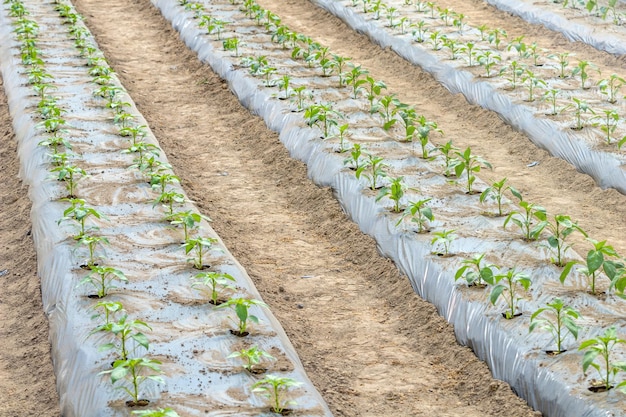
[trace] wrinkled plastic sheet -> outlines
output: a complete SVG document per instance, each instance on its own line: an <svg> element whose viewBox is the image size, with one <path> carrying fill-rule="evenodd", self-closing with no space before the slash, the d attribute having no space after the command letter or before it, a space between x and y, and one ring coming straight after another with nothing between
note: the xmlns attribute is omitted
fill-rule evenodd
<svg viewBox="0 0 626 417"><path fill-rule="evenodd" d="M344 6L342 2L326 0L312 0L316 4L345 21L351 28L368 36L376 43L384 47L390 47L400 56L431 74L453 94L462 93L469 102L496 112L508 123L526 134L535 145L547 151L552 155L570 163L579 171L590 175L601 188L613 188L626 195L626 172L622 167L624 160L616 155L592 149L584 140L570 132L563 130L559 124L546 119L537 119L532 108L526 105L514 103L510 98L486 82L479 81L470 73L441 61L426 49L403 38L392 35L375 21L367 21L353 8Z"/></svg>
<svg viewBox="0 0 626 417"><path fill-rule="evenodd" d="M599 50L601 50L618 55L626 54L626 47L625 38L616 36L596 30L593 26L575 22L559 14L546 9L524 1L514 0L485 0L490 4L502 10L520 17L530 23L542 25L551 30L561 33L570 41L579 41L590 45Z"/></svg>
<svg viewBox="0 0 626 417"><path fill-rule="evenodd" d="M171 228L163 219L163 210L151 207L154 194L139 173L126 168L132 163L132 157L120 153L128 141L115 134L110 113L90 95L95 88L87 74L87 67L79 60L65 29L54 17L52 2L25 2L31 18L37 20L47 41L41 43L48 71L57 75L55 96L60 98L59 105L69 111L65 116L71 126L70 139L83 158L77 163L92 175L79 182L78 195L108 217L110 221L98 221L99 235L107 237L111 243L105 250L108 264L122 270L131 281L110 293L109 300L122 302L130 318L146 321L153 329L145 332L150 340L149 357L162 361L166 386L148 382L142 387L142 398L151 399L151 407L172 407L182 416L273 416L264 397L251 392L251 386L259 378L242 371L240 360L225 358L232 352L253 344L269 352L279 360L268 372L302 381L303 385L290 391L289 398L297 401L298 416L331 416L329 409L306 375L295 350L278 322L269 310L253 307L251 313L259 317L260 323L250 325L251 336L241 338L231 335L233 313L228 309L214 310L201 295L190 288L190 277L197 273L189 264L181 246L182 230ZM109 352L100 352L98 346L109 341L101 334L89 335L97 324L92 318L94 300L88 298L89 288L76 285L88 273L77 267L87 257L71 237L74 231L68 223L57 224L68 204L57 200L64 193L62 185L49 177L46 150L36 144L44 138L34 126L38 121L33 109L38 101L26 84L6 7L0 6L0 67L18 144L22 178L29 186L29 196L33 203L31 217L44 309L49 321L52 356L63 417L105 417L130 415L124 401L129 398L120 390L113 389L109 376L100 374L114 359ZM245 270L230 253L208 223L203 221L199 233L219 240L207 256L213 270L231 274L236 280L236 288L231 295L261 299ZM147 124L133 104L131 111L139 124ZM150 132L145 141L159 145ZM199 212L193 204L187 203L184 209ZM161 150L161 161L167 161Z"/></svg>
<svg viewBox="0 0 626 417"><path fill-rule="evenodd" d="M580 339L592 337L610 325L616 325L622 335L626 330L622 312L623 301L610 297L603 301L584 292L584 283L577 279L569 280L565 291L569 296L563 297L563 287L558 282L559 270L549 264L549 254L541 246L522 242L501 229L502 220L483 216L477 204L477 198L460 193L441 197L430 193L441 188L442 176L422 175L427 168L422 160L412 157L385 158L393 171L405 173L408 167L413 171L404 175L407 186L420 189L424 196L434 196L437 225L456 230L459 236L450 250L468 259L472 253L486 252L493 260L518 262L519 269L532 273L533 290L518 304L525 317L504 321L500 311L488 305L486 290L472 289L454 283L454 275L461 262L460 257L440 258L431 254L430 236L420 237L411 230L395 227L396 220L375 196L364 190L364 182L357 179L343 164L343 157L334 152L335 144L319 140L319 132L304 126L301 116L290 111L289 104L273 98L260 81L248 75L247 70L233 67L234 59L219 49L197 28L191 13L183 11L175 0L152 0L190 48L222 77L245 106L263 118L268 126L280 134L280 139L293 157L306 162L310 178L321 186L331 186L345 211L359 226L362 231L374 237L382 254L391 258L408 277L416 292L436 306L440 314L453 324L458 342L471 347L478 357L487 362L495 378L507 381L517 393L545 415L558 417L623 415L625 411L619 393L612 391L599 397L587 391L581 368L581 354L573 350L552 358L542 351L550 345L550 335L540 332L528 333L528 314L558 295L583 313L585 330L580 334ZM377 154L381 155L397 153L397 142L378 143ZM478 180L477 188L486 185ZM529 259L539 261L533 264Z"/></svg>

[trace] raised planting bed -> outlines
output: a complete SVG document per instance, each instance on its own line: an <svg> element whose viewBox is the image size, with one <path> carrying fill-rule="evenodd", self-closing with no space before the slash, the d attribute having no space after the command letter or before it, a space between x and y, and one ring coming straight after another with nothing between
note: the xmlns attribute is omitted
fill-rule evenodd
<svg viewBox="0 0 626 417"><path fill-rule="evenodd" d="M28 185L33 204L32 217L44 309L49 319L53 362L64 417L145 415L251 415L331 416L325 403L305 375L297 355L281 327L264 304L245 271L233 257L192 202L187 199L150 129L117 79L69 1L9 1L0 8L0 65L19 148L22 178ZM217 282L217 295L211 292L213 282Z"/></svg>
<svg viewBox="0 0 626 417"><path fill-rule="evenodd" d="M506 38L506 32L498 28L486 28L478 22L469 22L465 19L455 25L455 12L446 8L449 17L442 19L440 10L435 3L432 8L409 6L400 0L392 0L381 4L379 12L354 6L352 1L315 0L315 3L342 19L352 28L366 34L374 42L384 47L390 47L399 55L429 73L453 93L462 93L468 101L498 113L507 123L526 134L533 144L570 163L578 170L589 175L603 188L613 188L626 194L626 175L622 167L626 159L623 148L626 129L623 118L623 100L619 92L623 83L623 74L601 73L594 62L578 61L572 50L543 50L529 37L515 40ZM601 80L617 89L599 86ZM404 25L397 24L404 18Z"/></svg>
<svg viewBox="0 0 626 417"><path fill-rule="evenodd" d="M593 0L581 1L548 1L540 2L497 0L487 0L488 3L502 10L516 15L531 23L540 24L547 28L562 33L568 40L583 42L603 51L618 55L626 54L626 26L626 8L623 3L615 0L597 1Z"/></svg>
<svg viewBox="0 0 626 417"><path fill-rule="evenodd" d="M437 306L439 312L454 325L457 338L488 363L495 377L509 382L516 392L547 416L599 416L624 413L623 394L615 388L601 394L590 391L592 368L584 376L581 365L584 352L578 352L579 343L572 338L564 340L567 351L554 355L545 352L556 348L549 332L528 331L532 314L558 298L580 312L578 340L590 340L615 326L617 336L624 337L623 302L614 288L624 281L621 269L612 285L602 272L596 276L598 286L591 294L590 283L582 270L567 275L561 265L571 261L585 262L583 257L571 250L555 252L569 241L563 232L581 235L564 213L547 213L523 199L520 206L511 202L515 194L507 190L500 216L496 204L480 205L480 192L497 187L476 179L477 167L488 165L468 149L451 152L458 162L445 161L443 148L437 152L430 140L420 141L420 136L437 135L436 120L407 122L412 104L393 102L392 91L368 93L367 70L354 61L338 74L324 59L341 60L312 39L289 30L277 15L250 2L181 2L173 0L152 0L191 48L225 80L242 103L263 118L269 127L279 132L281 140L295 157L307 163L311 178L320 185L331 186L348 214L367 233L375 237L382 253L392 258L409 277L416 292ZM467 285L462 278L477 279L458 272L470 259L484 253L481 277L492 285ZM531 208L529 240L522 239L523 215L515 214L507 221L507 213L524 212L524 207ZM612 360L621 361L626 352L619 346L612 351ZM510 305L498 294L509 294L512 287L516 293ZM614 267L623 258L606 253L606 260L614 259ZM623 374L618 372L614 384L622 382ZM418 210L420 200L429 212ZM342 88L341 80L352 77ZM510 278L513 285L501 287ZM407 125L423 128L411 131ZM592 248L588 242L582 253ZM545 225L542 232L533 229ZM430 233L418 233L422 227ZM497 307L490 307L490 298Z"/></svg>

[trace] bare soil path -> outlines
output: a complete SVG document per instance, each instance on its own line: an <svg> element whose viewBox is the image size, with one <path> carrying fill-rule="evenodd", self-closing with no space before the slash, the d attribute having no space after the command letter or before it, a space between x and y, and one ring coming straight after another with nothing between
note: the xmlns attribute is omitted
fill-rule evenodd
<svg viewBox="0 0 626 417"><path fill-rule="evenodd" d="M290 159L274 133L240 105L219 78L211 70L197 61L148 1L110 1L105 4L92 0L76 1L108 59L151 126L188 193L205 213L214 218L213 226L249 272L296 347L310 376L337 416L495 415L526 416L535 415L504 383L492 379L487 369L468 349L456 345L451 328L436 313L433 307L415 296L406 278L400 275L392 263L377 254L375 244L348 221L329 190L316 187L307 179L304 165Z"/></svg>
<svg viewBox="0 0 626 417"><path fill-rule="evenodd" d="M31 204L27 194L28 189L18 178L19 162L4 89L0 88L0 417L51 417L59 415L59 403L52 366L48 338L48 322L43 311L35 251L31 236L30 210ZM0 87L4 84L0 77Z"/></svg>

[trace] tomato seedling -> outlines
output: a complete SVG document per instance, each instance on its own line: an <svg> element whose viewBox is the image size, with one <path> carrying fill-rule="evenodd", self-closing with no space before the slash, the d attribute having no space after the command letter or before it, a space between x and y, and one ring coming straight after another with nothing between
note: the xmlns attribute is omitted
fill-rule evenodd
<svg viewBox="0 0 626 417"><path fill-rule="evenodd" d="M564 353L563 343L569 332L576 341L581 328L575 321L580 318L580 313L570 306L565 305L563 301L559 298L555 298L544 307L537 309L531 316L530 321L529 332L533 332L537 328L548 331L552 334L553 340L556 344L556 354ZM553 318L544 318L548 312Z"/></svg>
<svg viewBox="0 0 626 417"><path fill-rule="evenodd" d="M301 385L301 383L293 379L284 377L280 377L272 375L267 375L265 378L253 384L253 392L263 393L266 397L270 399L271 406L271 410L275 413L281 414L287 406L296 404L296 401L286 401L282 399L283 392L288 390L289 388Z"/></svg>

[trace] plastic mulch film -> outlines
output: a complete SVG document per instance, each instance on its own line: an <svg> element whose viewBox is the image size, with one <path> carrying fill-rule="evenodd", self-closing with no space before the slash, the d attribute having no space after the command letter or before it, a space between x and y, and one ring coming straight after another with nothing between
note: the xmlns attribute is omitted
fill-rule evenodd
<svg viewBox="0 0 626 417"><path fill-rule="evenodd" d="M292 156L306 162L310 177L319 185L332 187L345 210L364 232L375 238L382 253L392 259L408 276L416 292L436 306L441 315L454 325L456 336L461 343L472 348L479 358L487 362L495 378L507 381L519 395L547 416L596 416L621 415L625 412L620 392L611 392L599 397L588 391L581 369L582 354L573 349L555 357L548 356L544 351L550 343L549 334L539 332L528 333L529 313L558 296L582 312L583 317L581 339L593 337L610 325L616 326L619 334L626 332L624 320L620 318L623 301L611 295L602 300L585 293L583 279L579 277L568 280L564 288L558 281L560 270L550 264L548 251L538 243L526 243L502 229L503 218L486 217L477 202L478 198L450 188L444 176L434 174L430 161L426 161L406 152L408 144L401 144L394 140L377 140L380 129L356 129L351 140L364 144L377 155L384 156L391 172L403 176L409 191L405 201L415 200L418 188L421 196L431 196L431 207L437 218L432 227L454 229L458 236L451 246L452 258L432 254L431 235L420 235L408 226L396 226L398 216L390 213L388 204L376 200L376 193L368 190L364 179L358 180L344 164L345 155L336 153L336 140L319 140L319 130L306 127L300 114L293 112L293 104L285 100L277 100L273 91L238 65L242 59L220 49L221 43L213 40L198 28L192 12L186 11L174 0L152 0L190 48L225 80L242 103L265 120L267 125L280 134L280 138ZM487 289L465 287L454 282L454 275L462 260L480 252L488 253L488 261L529 273L533 281L532 289L518 302L524 316L511 320L503 320L501 308L489 307ZM237 24L237 35L247 49L241 53L246 56L253 51L261 53L275 66L296 77L296 64L280 47L272 48L268 39L254 39L242 15L235 7L213 1L206 12ZM368 124L370 115L365 114L353 100L341 98L330 85L329 77L309 77L310 83L317 82L316 100L338 95L335 109L343 112L350 123Z"/></svg>
<svg viewBox="0 0 626 417"><path fill-rule="evenodd" d="M603 188L614 188L626 195L626 171L621 168L624 162L624 158L615 154L595 150L585 141L553 121L535 117L533 109L527 105L514 103L510 97L503 93L487 82L479 81L470 73L442 61L428 50L416 45L406 38L392 35L378 21L367 21L352 8L345 7L342 1L317 0L313 2L322 7L343 20L353 29L365 34L382 47L390 47L402 57L432 75L453 94L462 93L469 102L496 112L508 123L526 134L535 145L547 151L552 155L570 163L578 170L589 175Z"/></svg>
<svg viewBox="0 0 626 417"><path fill-rule="evenodd" d="M529 22L535 24L540 24L551 30L562 33L566 38L572 41L579 41L590 45L599 50L603 50L613 54L620 55L626 53L625 36L618 36L601 31L597 31L593 26L582 23L577 23L561 15L524 1L512 0L487 0L488 3L502 10L520 17Z"/></svg>
<svg viewBox="0 0 626 417"><path fill-rule="evenodd" d="M192 268L182 247L183 232L163 221L165 210L152 204L157 195L138 170L128 169L134 157L120 152L128 146L128 139L120 136L112 122L113 114L104 101L91 95L97 86L91 82L85 60L80 58L55 9L56 1L24 1L30 18L37 22L45 39L37 44L56 90L52 92L67 121L67 135L77 156L70 160L91 174L78 182L76 194L105 216L87 222L91 234L108 239L110 243L97 250L100 264L114 267L124 272L129 282L112 291L103 300L91 299L88 285L77 285L89 273L81 268L89 254L72 236L75 231L70 221L59 221L70 204L60 199L66 192L61 182L51 178L49 150L37 144L46 137L40 128L36 112L38 99L27 83L7 6L0 8L0 65L19 148L22 178L29 186L29 195L33 203L31 215L44 308L49 320L52 355L63 416L68 417L108 417L130 415L124 400L131 399L120 389L114 389L109 375L103 374L116 358L110 350L101 351L99 347L111 341L110 333L93 331L104 318L91 318L99 310L93 306L99 301L121 302L130 320L144 320L152 329L140 328L150 341L148 350L129 341L130 354L162 361L164 384L148 381L140 386L141 398L150 399L150 408L172 408L183 416L271 416L267 399L252 390L252 385L264 376L244 372L241 359L227 358L232 352L255 345L274 356L278 360L267 363L268 373L301 381L302 385L291 389L285 398L298 402L292 407L302 416L331 416L329 409L304 372L296 352L280 325L268 309L253 306L251 311L261 322L249 325L250 336L240 338L230 332L236 317L231 308L214 309L208 302L208 298L191 288L190 278L199 272ZM215 240L204 260L212 271L230 274L237 280L227 296L261 299L249 277L206 221L202 221L198 234ZM147 124L127 96L123 92L138 125ZM156 139L148 129L144 141L158 147ZM197 208L187 201L181 209L197 212ZM160 148L160 162L168 162Z"/></svg>

